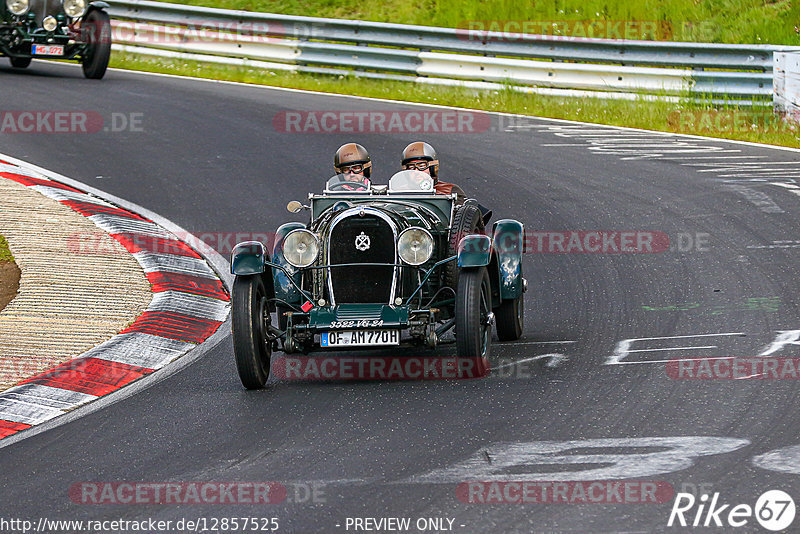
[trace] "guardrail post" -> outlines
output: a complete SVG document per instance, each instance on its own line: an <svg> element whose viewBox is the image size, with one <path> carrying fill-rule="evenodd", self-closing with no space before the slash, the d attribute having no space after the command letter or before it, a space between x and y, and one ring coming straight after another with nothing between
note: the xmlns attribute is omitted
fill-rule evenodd
<svg viewBox="0 0 800 534"><path fill-rule="evenodd" d="M773 103L775 111L781 114L788 119L800 123L800 52L775 52L773 60L774 64L773 71Z"/></svg>

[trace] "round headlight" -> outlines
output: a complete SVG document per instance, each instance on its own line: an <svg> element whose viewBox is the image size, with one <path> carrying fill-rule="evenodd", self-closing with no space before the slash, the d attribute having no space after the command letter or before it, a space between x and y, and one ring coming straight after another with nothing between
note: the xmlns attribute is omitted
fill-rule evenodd
<svg viewBox="0 0 800 534"><path fill-rule="evenodd" d="M317 258L319 251L319 245L316 236L308 230L300 229L291 231L284 239L283 246L283 255L287 262L293 266L299 268L304 268L310 266Z"/></svg>
<svg viewBox="0 0 800 534"><path fill-rule="evenodd" d="M29 0L6 0L6 5L8 9L12 14L17 15L21 15L27 12L30 6Z"/></svg>
<svg viewBox="0 0 800 534"><path fill-rule="evenodd" d="M426 230L417 227L413 227L407 229L400 234L397 244L399 256L405 263L416 266L424 263L429 260L433 253L434 242L431 236Z"/></svg>
<svg viewBox="0 0 800 534"><path fill-rule="evenodd" d="M43 19L42 24L45 30L50 31L54 31L56 28L58 24L56 19L54 18L56 17L48 16Z"/></svg>
<svg viewBox="0 0 800 534"><path fill-rule="evenodd" d="M63 8L65 12L68 16L72 18L76 18L81 16L85 13L86 9L86 0L63 0Z"/></svg>

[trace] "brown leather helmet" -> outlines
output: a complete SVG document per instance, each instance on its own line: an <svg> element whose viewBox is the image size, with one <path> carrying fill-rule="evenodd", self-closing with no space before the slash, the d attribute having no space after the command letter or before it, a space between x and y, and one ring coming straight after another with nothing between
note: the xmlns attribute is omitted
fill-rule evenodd
<svg viewBox="0 0 800 534"><path fill-rule="evenodd" d="M334 158L334 168L337 173L351 172L355 174L355 171L343 171L342 167L358 164L362 164L363 174L366 178L370 178L371 170L371 159L367 150L362 145L354 143L348 143L341 146L336 152Z"/></svg>
<svg viewBox="0 0 800 534"><path fill-rule="evenodd" d="M404 167L409 163L416 160L423 160L428 162L428 167L431 176L436 181L437 179L439 163L435 150L431 145L425 142L412 142L403 150L401 165Z"/></svg>

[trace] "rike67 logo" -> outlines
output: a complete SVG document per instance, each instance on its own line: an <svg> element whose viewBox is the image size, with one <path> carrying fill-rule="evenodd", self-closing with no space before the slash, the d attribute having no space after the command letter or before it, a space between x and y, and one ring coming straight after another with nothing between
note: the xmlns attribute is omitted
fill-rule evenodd
<svg viewBox="0 0 800 534"><path fill-rule="evenodd" d="M796 512L795 504L791 496L780 490L770 490L760 495L753 508L748 504L731 505L720 501L720 493L714 493L709 503L709 495L703 493L698 500L692 493L678 493L675 499L667 526L720 527L737 528L746 526L754 516L761 527L774 532L785 530L793 523Z"/></svg>

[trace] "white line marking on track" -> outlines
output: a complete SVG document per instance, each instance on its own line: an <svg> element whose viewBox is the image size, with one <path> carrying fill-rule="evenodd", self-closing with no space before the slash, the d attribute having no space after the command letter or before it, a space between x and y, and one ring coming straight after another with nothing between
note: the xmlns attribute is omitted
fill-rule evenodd
<svg viewBox="0 0 800 534"><path fill-rule="evenodd" d="M713 349L719 347L716 345L711 345L707 346L699 346L677 347L656 348L652 349L643 349L627 350L628 353L647 352L669 351L672 350L688 350L709 349Z"/></svg>
<svg viewBox="0 0 800 534"><path fill-rule="evenodd" d="M549 344L568 344L577 343L573 340L559 340L557 341L528 341L516 342L502 343L497 346L507 346L526 345Z"/></svg>
<svg viewBox="0 0 800 534"><path fill-rule="evenodd" d="M707 360L730 359L734 359L734 357L707 357L703 358L678 358L662 360L654 360L632 361L621 361L613 365L624 365L645 364L664 363L675 362L688 361Z"/></svg>
<svg viewBox="0 0 800 534"><path fill-rule="evenodd" d="M558 353L551 353L527 358L510 363L491 368L494 370L515 366L523 363L545 359L550 360L546 363L546 367L554 368L568 359L565 355Z"/></svg>
<svg viewBox="0 0 800 534"><path fill-rule="evenodd" d="M648 349L635 349L631 350L631 345L636 342L660 340L681 339L732 336L738 336L745 335L741 332L731 332L727 333L705 334L674 336L655 337L643 338L635 338L625 339L617 343L616 347L613 354L607 357L604 365L617 365L629 362L622 362L631 352L652 352L663 351L666 349L659 347ZM677 347L670 350L686 350L690 347ZM698 347L698 349L703 348L707 349L712 348L718 348L715 346Z"/></svg>
<svg viewBox="0 0 800 534"><path fill-rule="evenodd" d="M721 159L725 160L730 159L762 159L766 156L740 155L738 156L701 156L693 157L694 160L699 159ZM678 158L664 157L663 160L671 160L682 161L686 158ZM705 165L704 163L700 165Z"/></svg>

